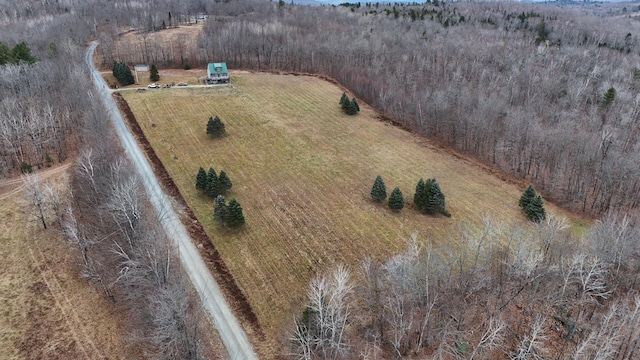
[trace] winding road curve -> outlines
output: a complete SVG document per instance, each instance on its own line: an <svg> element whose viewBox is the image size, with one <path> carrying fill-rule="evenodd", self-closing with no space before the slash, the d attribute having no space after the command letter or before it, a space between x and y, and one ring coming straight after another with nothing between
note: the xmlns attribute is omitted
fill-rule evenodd
<svg viewBox="0 0 640 360"><path fill-rule="evenodd" d="M161 187L146 158L125 123L107 85L92 62L93 53L99 42L93 41L85 53L85 60L91 71L93 81L107 109L121 143L130 158L133 162L137 172L141 179L147 194L157 214L166 233L174 242L178 250L182 264L201 300L202 305L211 316L230 358L241 360L251 360L258 359L245 333L226 302L220 289L205 265L185 228L172 207L169 197L162 191Z"/></svg>

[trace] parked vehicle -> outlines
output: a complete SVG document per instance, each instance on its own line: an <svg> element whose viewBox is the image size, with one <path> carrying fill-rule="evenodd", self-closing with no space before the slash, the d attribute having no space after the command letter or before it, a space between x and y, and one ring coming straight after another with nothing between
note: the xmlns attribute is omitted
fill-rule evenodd
<svg viewBox="0 0 640 360"><path fill-rule="evenodd" d="M181 82L177 83L177 86L187 86L188 84L184 82Z"/></svg>
<svg viewBox="0 0 640 360"><path fill-rule="evenodd" d="M152 83L148 85L148 88L158 88L162 87L160 85L155 83Z"/></svg>

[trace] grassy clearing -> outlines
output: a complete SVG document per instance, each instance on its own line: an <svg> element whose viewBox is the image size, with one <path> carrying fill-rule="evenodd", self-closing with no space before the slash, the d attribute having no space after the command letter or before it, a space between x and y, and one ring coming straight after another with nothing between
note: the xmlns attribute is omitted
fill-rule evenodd
<svg viewBox="0 0 640 360"><path fill-rule="evenodd" d="M119 325L119 317L113 305L78 276L72 264L74 260L55 228L44 232L38 224L27 220L17 201L21 195L18 191L11 194L2 194L0 205L0 312L0 359L121 359L142 356L132 348L125 347L121 340L122 331Z"/></svg>
<svg viewBox="0 0 640 360"><path fill-rule="evenodd" d="M123 92L153 147L207 231L253 306L268 335L274 339L292 318L291 309L301 305L309 278L341 262L354 267L364 257L384 258L403 249L414 230L421 240L436 242L451 241L455 223L479 224L485 215L508 221L525 219L517 204L523 189L499 179L481 166L431 145L422 138L377 120L376 113L362 103L360 115L352 117L342 114L338 103L342 90L333 84L313 77L260 74L239 74L232 77L232 86L201 89L173 89L140 93ZM237 198L243 206L247 223L241 231L233 232L218 230L212 219L212 202L193 188L198 165L226 171L234 184L228 196ZM451 218L423 216L411 210L410 206L417 179L437 178L445 195ZM377 174L382 175L389 194L396 185L402 189L407 206L401 213L393 213L387 207L369 201L369 192ZM209 139L205 132L206 120L213 115L219 115L226 125L228 135L221 139ZM558 213L557 209L547 204L548 213Z"/></svg>

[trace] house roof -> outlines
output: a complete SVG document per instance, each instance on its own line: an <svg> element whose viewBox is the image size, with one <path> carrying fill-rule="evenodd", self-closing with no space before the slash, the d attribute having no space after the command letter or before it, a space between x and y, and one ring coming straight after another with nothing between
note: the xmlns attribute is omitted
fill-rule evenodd
<svg viewBox="0 0 640 360"><path fill-rule="evenodd" d="M222 73L228 73L226 63L222 62L224 63L209 63L208 65L208 69L209 73L213 74ZM218 68L218 71L216 71L216 68Z"/></svg>

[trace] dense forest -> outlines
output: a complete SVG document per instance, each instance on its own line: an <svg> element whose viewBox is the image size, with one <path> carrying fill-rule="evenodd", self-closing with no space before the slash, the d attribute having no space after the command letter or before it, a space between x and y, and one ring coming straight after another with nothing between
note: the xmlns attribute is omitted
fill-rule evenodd
<svg viewBox="0 0 640 360"><path fill-rule="evenodd" d="M130 319L127 335L147 358L202 358L194 312L197 307L178 267L173 267L173 251L159 229L130 166L114 145L104 108L98 106L82 57L87 39L99 38L105 68L115 61L154 63L166 67L203 64L211 60L226 61L230 68L308 73L331 77L391 120L419 134L474 157L516 179L534 183L545 197L573 210L602 218L583 234L573 234L562 220L551 218L532 228L512 225L509 219L487 219L480 230L461 223L448 247L436 248L410 238L406 252L384 259L364 259L360 269L339 268L327 276L318 276L310 285L307 301L294 316L296 320L284 336L282 353L305 359L428 357L436 359L631 359L638 356L640 305L637 280L640 264L635 211L640 204L639 127L640 46L637 21L624 15L639 10L633 5L606 12L594 7L502 3L346 4L342 6L298 6L279 1L123 1L38 0L17 2L0 0L0 42L11 49L24 42L35 61L13 61L0 65L0 175L9 176L76 158L69 197L51 221L61 229L84 277L120 306ZM123 31L135 30L145 34L188 21L190 14L209 14L199 41L176 44L149 43L132 49L119 48L116 40Z"/></svg>

